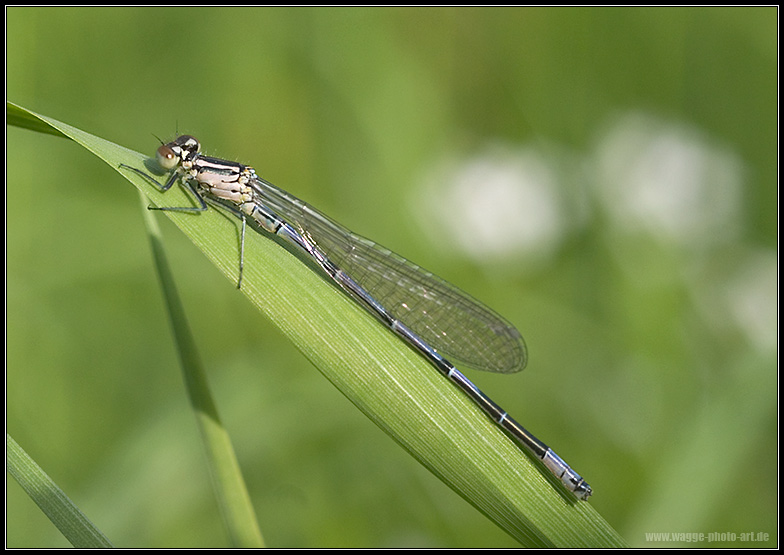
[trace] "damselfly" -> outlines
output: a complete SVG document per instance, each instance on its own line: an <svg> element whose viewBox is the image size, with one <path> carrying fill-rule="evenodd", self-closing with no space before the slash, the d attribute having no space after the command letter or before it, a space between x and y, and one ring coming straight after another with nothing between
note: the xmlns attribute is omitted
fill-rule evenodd
<svg viewBox="0 0 784 555"><path fill-rule="evenodd" d="M200 144L194 137L185 135L158 148L156 157L159 165L170 174L162 187L155 179L138 169L124 166L145 177L166 192L177 182L194 198L198 206L150 207L155 210L194 212L208 210L207 201L233 212L242 222L238 287L241 288L246 224L249 220L254 230L275 235L297 248L353 299L373 315L473 400L485 413L513 439L532 453L578 498L587 499L592 493L590 486L546 445L525 429L483 393L447 360L445 355L478 370L505 373L517 372L525 366L527 358L525 343L517 329L505 319L454 286L390 251L350 231L307 204L257 176L253 168L242 164L202 155Z"/></svg>

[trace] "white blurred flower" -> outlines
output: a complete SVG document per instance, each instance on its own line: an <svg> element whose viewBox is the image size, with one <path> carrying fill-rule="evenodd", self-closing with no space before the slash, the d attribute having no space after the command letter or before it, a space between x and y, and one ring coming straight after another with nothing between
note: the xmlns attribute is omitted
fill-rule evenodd
<svg viewBox="0 0 784 555"><path fill-rule="evenodd" d="M739 227L739 204L743 171L741 161L733 152L710 141L702 134L684 125L665 122L648 115L631 113L620 118L602 135L597 146L596 158L598 191L613 222L626 231L645 231L657 237L685 245L702 245L734 239Z"/></svg>
<svg viewBox="0 0 784 555"><path fill-rule="evenodd" d="M547 157L533 149L494 145L466 159L446 161L428 173L422 190L417 193L415 204L423 229L437 229L441 240L447 240L452 248L477 261L502 259L522 255L548 257L559 245L564 235L566 219L560 197L558 175Z"/></svg>
<svg viewBox="0 0 784 555"><path fill-rule="evenodd" d="M749 343L760 352L768 352L775 351L778 340L777 320L778 316L778 262L776 253L771 250L758 250L744 249L730 258L723 258L704 272L695 276L692 287L697 307L705 322L718 334L740 331Z"/></svg>

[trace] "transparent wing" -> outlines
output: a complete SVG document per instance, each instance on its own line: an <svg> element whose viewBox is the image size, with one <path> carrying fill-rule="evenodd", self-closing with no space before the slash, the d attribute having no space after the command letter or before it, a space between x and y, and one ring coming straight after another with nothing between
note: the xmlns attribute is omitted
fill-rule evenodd
<svg viewBox="0 0 784 555"><path fill-rule="evenodd" d="M451 284L387 249L352 232L304 202L261 179L256 179L252 184L261 202L304 235L309 236L330 260L352 278L392 314L442 355L478 370L505 373L520 371L525 365L527 358L526 346L520 332L503 317Z"/></svg>

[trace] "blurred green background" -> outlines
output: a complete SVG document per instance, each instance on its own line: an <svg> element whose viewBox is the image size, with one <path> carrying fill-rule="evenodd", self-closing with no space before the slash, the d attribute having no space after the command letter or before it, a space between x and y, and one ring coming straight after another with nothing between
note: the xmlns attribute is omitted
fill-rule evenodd
<svg viewBox="0 0 784 555"><path fill-rule="evenodd" d="M594 486L593 506L635 547L769 547L777 545L777 8L574 9L570 8L29 8L7 7L7 99L143 153L180 131L198 136L206 153L252 164L262 176L318 207L345 225L441 275L503 313L525 335L531 354L527 371L514 377L468 372L478 385L559 453ZM219 547L227 545L181 378L133 186L68 140L7 128L7 430L119 547ZM174 269L225 424L232 435L266 542L273 547L513 547L518 544L418 464L340 395L165 218L161 219ZM64 547L69 545L15 483L7 477L7 546ZM651 534L704 533L706 542L678 543Z"/></svg>

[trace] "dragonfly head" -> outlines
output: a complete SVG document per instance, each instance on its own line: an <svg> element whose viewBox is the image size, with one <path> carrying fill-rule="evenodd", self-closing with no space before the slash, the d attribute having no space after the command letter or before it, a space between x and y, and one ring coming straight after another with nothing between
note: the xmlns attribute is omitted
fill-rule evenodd
<svg viewBox="0 0 784 555"><path fill-rule="evenodd" d="M156 153L156 158L159 165L166 170L171 170L175 168L183 162L192 160L200 152L200 145L197 139L191 136L183 135L173 141L159 147Z"/></svg>

